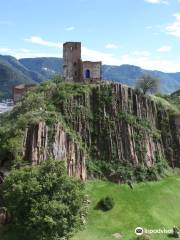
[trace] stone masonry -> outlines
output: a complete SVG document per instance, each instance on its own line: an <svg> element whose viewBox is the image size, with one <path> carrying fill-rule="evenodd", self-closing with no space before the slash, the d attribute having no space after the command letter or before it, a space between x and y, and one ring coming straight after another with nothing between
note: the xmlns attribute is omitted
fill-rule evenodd
<svg viewBox="0 0 180 240"><path fill-rule="evenodd" d="M63 72L63 76L66 81L83 82L96 82L101 80L101 68L102 64L99 60L99 62L85 61L83 62L81 58L81 43L79 42L65 42L63 46L63 57L64 61Z"/></svg>

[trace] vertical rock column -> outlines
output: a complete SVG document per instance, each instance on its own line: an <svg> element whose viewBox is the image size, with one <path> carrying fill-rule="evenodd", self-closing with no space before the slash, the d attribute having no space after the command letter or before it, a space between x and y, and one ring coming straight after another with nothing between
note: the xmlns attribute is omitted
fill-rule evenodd
<svg viewBox="0 0 180 240"><path fill-rule="evenodd" d="M70 135L66 133L63 126L59 123L55 124L52 126L48 127L44 122L40 122L40 123L30 126L26 131L24 142L24 159L32 164L32 165L36 165L45 160L52 159L56 160L65 161L66 166L67 170L69 176L73 176L85 180L86 178L85 153L80 147L78 143L73 140Z"/></svg>

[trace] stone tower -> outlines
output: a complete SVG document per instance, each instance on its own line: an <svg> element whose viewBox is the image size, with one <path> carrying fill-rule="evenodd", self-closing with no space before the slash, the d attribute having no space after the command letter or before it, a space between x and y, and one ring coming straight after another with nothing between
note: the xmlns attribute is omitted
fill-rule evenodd
<svg viewBox="0 0 180 240"><path fill-rule="evenodd" d="M81 43L79 42L67 42L63 44L63 57L64 61L63 70L63 75L66 81L70 81L79 82L83 81L82 73L82 69L81 50Z"/></svg>

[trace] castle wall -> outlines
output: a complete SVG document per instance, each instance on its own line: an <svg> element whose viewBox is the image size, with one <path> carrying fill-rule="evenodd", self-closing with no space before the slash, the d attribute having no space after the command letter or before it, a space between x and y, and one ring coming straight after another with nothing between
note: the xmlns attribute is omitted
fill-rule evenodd
<svg viewBox="0 0 180 240"><path fill-rule="evenodd" d="M86 61L82 62L81 57L81 43L79 42L65 42L63 46L63 60L64 58L63 73L64 79L67 81L81 82L85 81L94 82L101 80L101 69L102 63L100 62L96 62Z"/></svg>
<svg viewBox="0 0 180 240"><path fill-rule="evenodd" d="M18 85L14 87L13 88L13 99L14 103L16 103L22 98L24 94L30 90L31 90L37 85L33 84L26 85L24 84L20 84L22 85Z"/></svg>
<svg viewBox="0 0 180 240"><path fill-rule="evenodd" d="M88 61L84 61L83 64L83 77L85 81L88 80L95 82L96 81L101 79L101 67L102 63L100 62L94 62Z"/></svg>

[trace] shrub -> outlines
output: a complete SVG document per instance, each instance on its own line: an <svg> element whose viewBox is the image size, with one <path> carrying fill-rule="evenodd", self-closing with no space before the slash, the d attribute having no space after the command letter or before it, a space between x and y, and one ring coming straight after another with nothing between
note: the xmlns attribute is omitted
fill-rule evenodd
<svg viewBox="0 0 180 240"><path fill-rule="evenodd" d="M104 210L102 211L107 211L111 210L114 206L115 204L113 198L109 196L107 196L103 198L98 202L97 207L99 209Z"/></svg>
<svg viewBox="0 0 180 240"><path fill-rule="evenodd" d="M158 178L158 174L157 171L155 167L151 167L147 169L147 180L150 181L157 181L159 177Z"/></svg>
<svg viewBox="0 0 180 240"><path fill-rule="evenodd" d="M141 166L137 166L134 172L135 176L137 182L142 182L146 180L146 176L147 172L146 174L146 168L145 167L140 165Z"/></svg>
<svg viewBox="0 0 180 240"><path fill-rule="evenodd" d="M8 239L13 239L9 236L14 232L18 239L35 240L43 239L44 240L69 239L74 233L80 229L85 222L87 207L85 203L84 184L77 180L67 176L64 164L60 161L45 161L40 166L23 168L19 170L13 170L5 180L0 193L3 197L7 210L13 217L11 224L6 226L3 232Z"/></svg>

